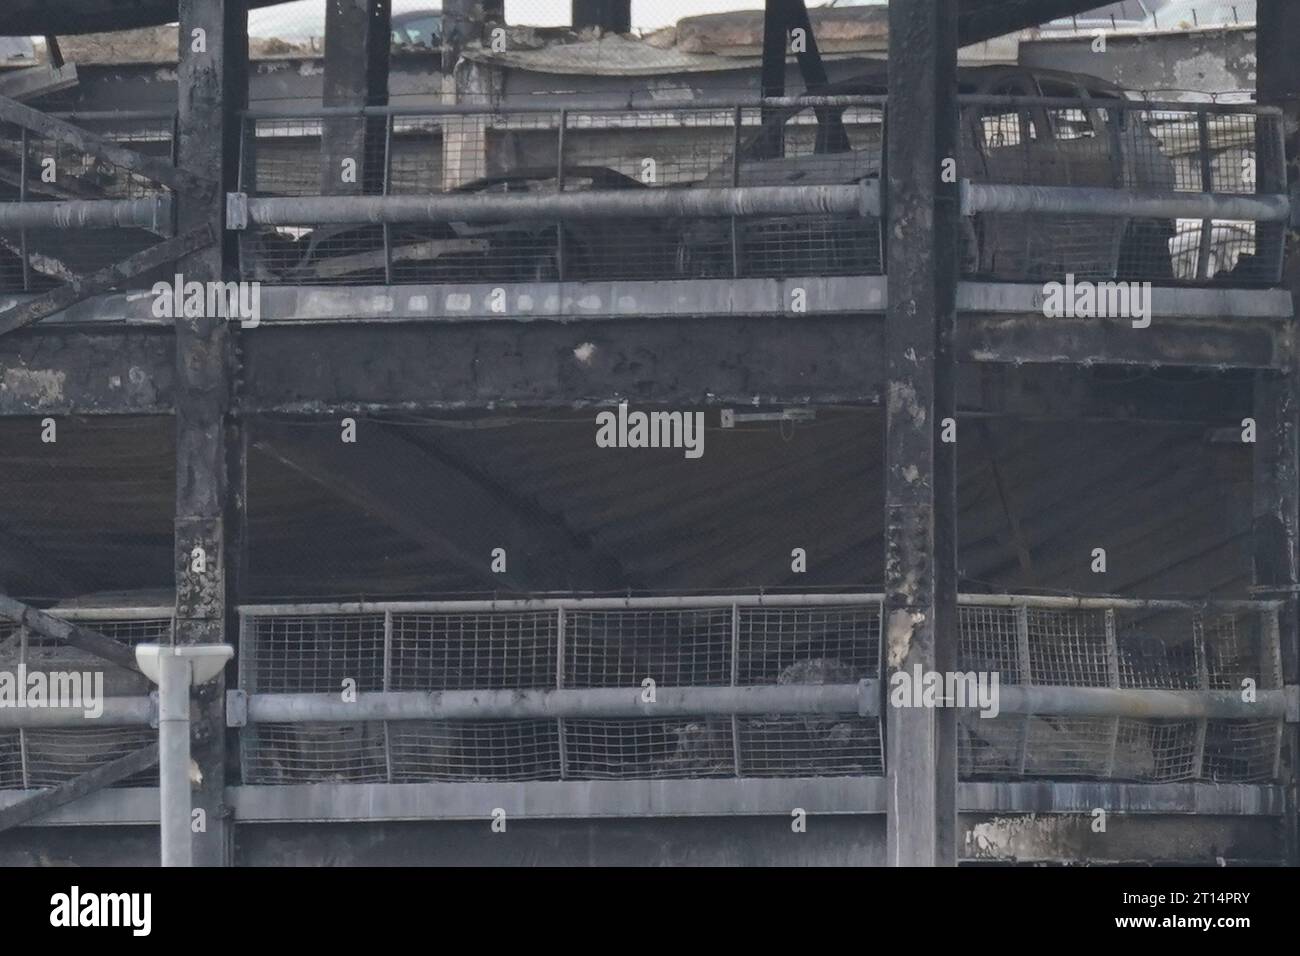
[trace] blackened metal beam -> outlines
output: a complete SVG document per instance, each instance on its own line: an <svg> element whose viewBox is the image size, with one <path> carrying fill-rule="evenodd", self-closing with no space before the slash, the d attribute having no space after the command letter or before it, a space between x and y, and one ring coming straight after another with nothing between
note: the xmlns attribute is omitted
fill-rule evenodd
<svg viewBox="0 0 1300 956"><path fill-rule="evenodd" d="M1283 678L1288 684L1300 681L1300 349L1294 339L1294 318L1289 342L1279 338L1284 355L1279 372L1261 372L1257 377L1255 392L1256 439L1253 478L1253 562L1255 587L1265 595L1283 599L1279 620ZM1288 0L1259 0L1257 35L1260 103L1282 108L1286 143L1286 178L1272 172L1272 164L1260 163L1259 191L1294 191L1300 181L1300 58L1295 47L1300 33L1300 6ZM1300 862L1300 809L1297 805L1296 775L1300 773L1300 741L1294 731L1287 736L1290 810L1284 830L1288 856L1293 864ZM1300 308L1300 237L1292 230L1287 234L1284 282ZM1261 141L1257 149L1261 156L1268 155L1269 144Z"/></svg>
<svg viewBox="0 0 1300 956"><path fill-rule="evenodd" d="M130 647L91 629L49 614L0 593L0 616L26 627L35 633L86 651L104 660L133 671L138 671L134 653Z"/></svg>
<svg viewBox="0 0 1300 956"><path fill-rule="evenodd" d="M388 100L388 78L391 43L391 0L367 0L363 4L343 0L327 0L322 103L325 108L386 107ZM383 189L386 118L357 116L333 117L324 122L321 139L322 161L322 192L327 195L377 193ZM353 163L352 175L344 176L344 161Z"/></svg>
<svg viewBox="0 0 1300 956"><path fill-rule="evenodd" d="M241 518L230 477L230 410L235 364L231 323L218 315L176 319L176 495L175 540L176 596L175 642L180 645L237 643L235 616L226 613L237 597L231 593L238 574L228 566L227 526ZM223 228L224 192L235 188L240 150L238 115L248 100L247 0L179 0L180 58L178 69L178 165L221 187L213 196L181 195L177 204L180 229ZM192 755L202 779L193 794L194 808L202 810L207 828L193 834L193 861L200 866L229 865L232 839L223 806L225 771L224 679L220 677L193 689ZM214 282L234 275L235 247L232 233L226 241L186 257L177 267L185 281ZM189 40L197 34L206 39L202 46Z"/></svg>
<svg viewBox="0 0 1300 956"><path fill-rule="evenodd" d="M165 160L140 154L104 137L24 105L8 97L0 96L0 119L17 125L43 136L66 144L76 149L170 187L178 191L199 196L210 196L218 189L215 182Z"/></svg>
<svg viewBox="0 0 1300 956"><path fill-rule="evenodd" d="M914 0L890 5L886 164L889 196L886 227L889 288L885 327L886 374L885 525L885 648L887 671L949 671L956 664L956 446L938 440L944 419L956 415L954 343L958 270L957 245L960 200L958 184L940 179L944 159L958 156L956 0ZM904 866L956 865L956 713L952 708L898 707L886 713L887 768L890 778L887 835L887 863Z"/></svg>
<svg viewBox="0 0 1300 956"><path fill-rule="evenodd" d="M157 764L159 746L155 743L89 771L51 789L41 791L17 803L0 809L0 832L28 822L90 794L127 779Z"/></svg>
<svg viewBox="0 0 1300 956"><path fill-rule="evenodd" d="M33 324L48 316L66 309L78 302L102 293L197 250L213 246L219 232L210 225L205 224L143 250L114 265L74 279L63 285L0 312L0 336Z"/></svg>

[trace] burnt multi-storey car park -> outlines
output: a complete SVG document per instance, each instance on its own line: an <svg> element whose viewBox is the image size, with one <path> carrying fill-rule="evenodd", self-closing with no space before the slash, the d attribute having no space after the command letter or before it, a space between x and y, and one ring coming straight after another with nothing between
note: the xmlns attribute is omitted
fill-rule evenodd
<svg viewBox="0 0 1300 956"><path fill-rule="evenodd" d="M0 862L155 862L159 848L155 713L128 649L139 642L232 643L239 654L222 679L195 692L193 799L210 824L194 841L196 863L435 862L1295 862L1298 403L1291 262L1300 11L1278 0L1259 3L1257 103L1138 96L1100 79L1039 67L957 66L957 48L1094 6L1086 0L930 0L890 5L888 64L818 54L819 10L767 0L755 90L672 100L635 93L508 95L475 44L502 20L492 3L445 4L443 55L423 54L430 89L418 104L387 95L397 69L382 2L331 12L315 106L252 102L242 4L228 0L139 1L128 15L89 0L53 15L21 2L4 28L35 36L167 23L205 32L204 51L182 42L167 108L86 112L109 89L40 89L0 101L0 585L18 622L0 629L0 665L103 667L110 705L97 725L0 709ZM1000 715L889 706L890 676L916 669L1000 674ZM596 413L620 407L706 415L705 453L598 446ZM174 278L261 283L256 327L211 314L160 318L151 287ZM1149 327L1125 317L1044 316L1044 284L1077 280L1151 282ZM786 37L799 28L813 40L786 64Z"/></svg>

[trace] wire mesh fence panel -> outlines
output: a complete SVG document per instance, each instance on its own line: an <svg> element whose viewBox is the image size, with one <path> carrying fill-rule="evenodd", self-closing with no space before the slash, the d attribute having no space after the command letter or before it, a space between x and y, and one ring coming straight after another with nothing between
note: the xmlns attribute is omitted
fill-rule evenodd
<svg viewBox="0 0 1300 956"><path fill-rule="evenodd" d="M336 692L343 677L360 675L358 689L404 691L622 689L637 695L649 678L657 688L852 684L881 674L881 623L879 602L768 606L729 605L726 598L700 607L586 607L444 610L435 607L347 614L327 611L245 615L242 685L255 693ZM322 781L379 782L868 775L884 773L881 721L852 714L700 715L686 717L424 720L254 725L243 729L244 780L255 783ZM1055 687L1204 691L1238 688L1249 678L1262 690L1281 686L1279 637L1273 610L1203 608L1117 601L1112 607L1051 608L1028 600L1024 606L964 601L959 611L962 672L996 674L1000 683ZM1284 725L1279 719L1179 719L1001 714L991 718L969 709L959 716L959 770L964 779L1081 778L1159 783L1189 780L1260 782L1275 779Z"/></svg>
<svg viewBox="0 0 1300 956"><path fill-rule="evenodd" d="M450 782L552 780L560 779L560 741L557 722L549 720L531 720L437 721L388 721L389 744L392 763L392 782L446 781Z"/></svg>
<svg viewBox="0 0 1300 956"><path fill-rule="evenodd" d="M83 729L30 729L24 731L28 784L31 788L54 787L80 776L102 765L145 748L157 740L157 732L150 728L122 728L92 727ZM158 781L157 768L153 767L121 781L117 786L156 786Z"/></svg>
<svg viewBox="0 0 1300 956"><path fill-rule="evenodd" d="M566 617L564 686L571 688L638 687L648 678L661 686L715 686L731 684L732 614L730 607L678 610L572 611Z"/></svg>
<svg viewBox="0 0 1300 956"><path fill-rule="evenodd" d="M1284 727L1280 720L1250 720L1236 721L1210 720L1207 727L1205 746L1203 778L1215 782L1252 783L1270 782L1277 779L1279 768L1278 763Z"/></svg>
<svg viewBox="0 0 1300 956"><path fill-rule="evenodd" d="M743 685L768 684L822 684L855 683L860 679L878 676L880 665L880 612L878 604L844 607L738 608L737 683Z"/></svg>
<svg viewBox="0 0 1300 956"><path fill-rule="evenodd" d="M1222 610L1213 608L1155 608L1117 603L1115 607L1069 609L992 607L969 604L960 607L960 661L963 671L997 673L999 683L1175 691L1243 690L1248 680L1262 690L1282 686L1275 612ZM959 771L964 779L1004 779L1022 777L1080 777L1154 783L1194 780L1254 783L1275 780L1284 725L1281 719L1171 720L1002 714L989 718L972 711L959 717Z"/></svg>
<svg viewBox="0 0 1300 956"><path fill-rule="evenodd" d="M963 107L961 166L974 182L1239 195L1285 192L1279 115L1241 110L1147 108L1141 103L1084 101L1066 106L1055 100L1024 99L999 103L981 100ZM1045 211L1041 213L980 213L968 225L962 266L967 273L1009 280L1062 281L1068 273L1078 278L1259 284L1277 282L1281 270L1282 224L1232 221L1079 216Z"/></svg>
<svg viewBox="0 0 1300 956"><path fill-rule="evenodd" d="M565 735L567 776L572 779L628 779L665 777L688 778L733 776L736 768L730 717L702 717L674 720L629 719L625 720L565 720Z"/></svg>
<svg viewBox="0 0 1300 956"><path fill-rule="evenodd" d="M770 716L762 718L738 718L741 776L769 777L859 775L879 776L884 774L883 744L879 719L846 715Z"/></svg>
<svg viewBox="0 0 1300 956"><path fill-rule="evenodd" d="M831 153L811 114L781 114L782 129L762 125L759 110L678 107L670 109L444 112L305 117L247 117L241 188L255 196L376 195L532 196L597 190L641 194L661 188L848 184L879 177L881 126L880 107L844 110L846 139ZM880 273L882 254L878 219L842 216L706 218L648 217L540 219L522 214L512 221L403 223L385 226L292 224L258 228L241 233L241 259L245 276L264 282L313 284L522 282ZM766 142L779 132L774 153Z"/></svg>
<svg viewBox="0 0 1300 956"><path fill-rule="evenodd" d="M85 726L0 731L0 789L52 787L147 746L158 738L152 728L100 727L88 716ZM51 702L64 693L78 693L83 707L93 711L97 699L147 697L153 686L142 674L104 661L90 653L30 632L24 635L10 621L0 622L0 673L15 675L21 663L30 683L33 675L43 675ZM104 617L113 611L100 611L90 614L83 624L112 639L131 647L146 643L165 643L171 641L172 621L170 616L149 618L140 616ZM151 786L157 784L157 769L151 768L118 782L115 786ZM73 608L53 612L77 620L87 617ZM60 700L61 705L78 703Z"/></svg>
<svg viewBox="0 0 1300 956"><path fill-rule="evenodd" d="M1031 679L1032 683L1043 685L1111 687L1108 666L1108 648L1105 610L1062 610L1029 608L1027 612L1028 643Z"/></svg>
<svg viewBox="0 0 1300 956"><path fill-rule="evenodd" d="M1024 612L1015 608L987 607L967 605L958 607L959 631L959 661L962 670L998 674L1000 683L1009 684L1023 683L1029 675L1029 661L1026 653L1027 645L1020 639Z"/></svg>
<svg viewBox="0 0 1300 956"><path fill-rule="evenodd" d="M388 689L396 691L428 690L527 689L554 687L556 682L558 650L556 614L545 612L446 614L392 614L391 660Z"/></svg>
<svg viewBox="0 0 1300 956"><path fill-rule="evenodd" d="M325 613L245 614L241 655L241 687L254 694L338 692L344 673L368 675L358 690L423 691L590 689L621 688L639 695L647 678L662 688L851 683L879 674L879 606L875 602L846 606L735 608L722 599L717 606L588 608L450 611L408 609L356 614ZM871 774L884 772L880 721L851 715L736 717L706 714L672 719L443 720L419 719L348 723L256 724L240 731L245 783L529 780Z"/></svg>
<svg viewBox="0 0 1300 956"><path fill-rule="evenodd" d="M351 686L358 691L379 691L384 689L384 616L380 614L325 614L257 617L249 619L241 650L241 684L251 693L339 693L346 689L345 681L356 682Z"/></svg>
<svg viewBox="0 0 1300 956"><path fill-rule="evenodd" d="M0 122L0 202L47 203L76 200L138 200L164 195L166 188L139 173L90 154L57 138ZM0 230L0 292L42 292L113 264L160 241L159 235L143 227L65 228L51 226ZM140 154L169 161L174 150L172 115L142 116L86 113L73 118L76 125Z"/></svg>
<svg viewBox="0 0 1300 956"><path fill-rule="evenodd" d="M22 734L16 730L0 731L0 790L9 789L25 789L25 779L22 746Z"/></svg>
<svg viewBox="0 0 1300 956"><path fill-rule="evenodd" d="M384 722L367 722L261 723L242 728L240 735L241 759L244 782L253 784L340 783L374 783L388 781Z"/></svg>

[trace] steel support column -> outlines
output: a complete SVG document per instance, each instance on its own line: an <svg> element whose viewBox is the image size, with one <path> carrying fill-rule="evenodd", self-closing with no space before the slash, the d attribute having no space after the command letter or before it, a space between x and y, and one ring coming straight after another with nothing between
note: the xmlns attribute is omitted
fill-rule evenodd
<svg viewBox="0 0 1300 956"><path fill-rule="evenodd" d="M227 527L234 525L235 497L228 452L241 444L229 441L233 362L230 322L218 316L176 320L177 489L175 535L176 557L176 644L225 644L235 575L227 565ZM222 186L210 201L181 196L177 210L182 231L207 224L223 229L223 192L235 187L239 150L237 111L247 104L247 0L181 0L179 7L180 31L178 165ZM230 836L223 798L225 779L224 683L220 678L195 690L191 753L201 778L193 795L193 806L202 812L202 827L193 834L193 862L204 867L230 863ZM216 281L233 272L233 233L224 242L184 258L177 264L186 281Z"/></svg>
<svg viewBox="0 0 1300 956"><path fill-rule="evenodd" d="M1279 618L1283 679L1288 684L1300 681L1300 615L1296 606L1300 582L1300 357L1297 353L1293 325L1282 372L1257 372L1254 403L1257 432L1254 460L1253 541L1255 586L1263 595L1282 599ZM1300 33L1300 6L1288 0L1261 0L1258 6L1259 101L1283 109L1288 182L1259 180L1259 191L1285 192L1300 183L1300 60L1296 47ZM1293 728L1288 728L1286 747L1288 810L1285 828L1288 858L1294 863L1300 860L1300 842L1296 775L1300 762L1300 746ZM1300 244L1294 231L1288 235L1284 282L1300 306ZM1260 151L1260 173L1267 168Z"/></svg>
<svg viewBox="0 0 1300 956"><path fill-rule="evenodd" d="M959 194L957 183L941 181L942 162L958 154L958 118L956 100L956 0L912 0L890 4L886 227L889 288L886 318L885 643L887 670L953 670L955 661L956 623L955 446L938 441L943 418L955 416L953 335L955 331ZM888 792L887 861L892 865L956 865L956 711L952 708L890 708L886 709Z"/></svg>

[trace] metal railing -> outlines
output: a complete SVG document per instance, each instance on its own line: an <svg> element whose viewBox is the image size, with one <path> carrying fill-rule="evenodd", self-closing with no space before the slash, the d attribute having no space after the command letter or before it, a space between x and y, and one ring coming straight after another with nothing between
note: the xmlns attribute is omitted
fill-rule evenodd
<svg viewBox="0 0 1300 956"><path fill-rule="evenodd" d="M885 127L883 97L795 98L776 101L610 109L482 108L323 110L301 115L251 111L245 115L243 185L231 204L233 226L242 229L245 274L265 282L362 284L876 274L883 271L880 187ZM1280 112L1252 105L963 95L958 175L970 184L964 189L963 269L969 276L1029 281L1100 278L1177 282L1276 283L1280 275L1283 225L1288 216Z"/></svg>
<svg viewBox="0 0 1300 956"><path fill-rule="evenodd" d="M39 292L98 271L173 233L172 195L166 188L137 173L92 155L52 135L43 135L11 123L0 123L0 292ZM117 111L49 114L139 153L174 163L175 113L166 111Z"/></svg>
<svg viewBox="0 0 1300 956"><path fill-rule="evenodd" d="M372 783L747 777L879 776L885 772L882 730L896 689L881 664L881 594L784 594L262 605L242 607L238 686L228 696L228 723L238 728L245 784ZM1262 783L1279 779L1283 742L1300 704L1295 687L1283 687L1277 602L1156 600L1005 595L959 596L959 669L973 679L997 674L997 716L984 717L973 703L959 714L959 768L963 779L1075 778L1160 783L1191 781ZM0 707L0 789L28 789L57 784L151 742L157 713L143 678L7 625L0 629L0 670L98 670L105 675L104 715L93 721L70 711ZM166 640L173 626L171 608L54 610L128 644Z"/></svg>
<svg viewBox="0 0 1300 956"><path fill-rule="evenodd" d="M35 789L55 786L138 750L156 741L157 709L147 678L73 648L35 635L7 621L0 621L0 671L10 676L67 673L96 675L102 682L102 714L87 718L84 707L18 707L13 700L0 709L0 789ZM50 610L52 615L82 623L126 645L170 641L173 630L173 608L71 608ZM128 778L121 786L156 785L158 775L153 769Z"/></svg>
<svg viewBox="0 0 1300 956"><path fill-rule="evenodd" d="M877 775L884 772L879 725L893 691L880 666L880 594L855 594L262 606L243 608L240 682L227 710L241 735L246 783L539 780L655 777ZM973 677L998 675L997 716L963 710L959 758L964 778L1079 777L1157 782L1192 780L1260 782L1276 779L1293 690L1282 688L1276 604L964 595L960 602L960 669ZM657 700L643 696L649 678Z"/></svg>

